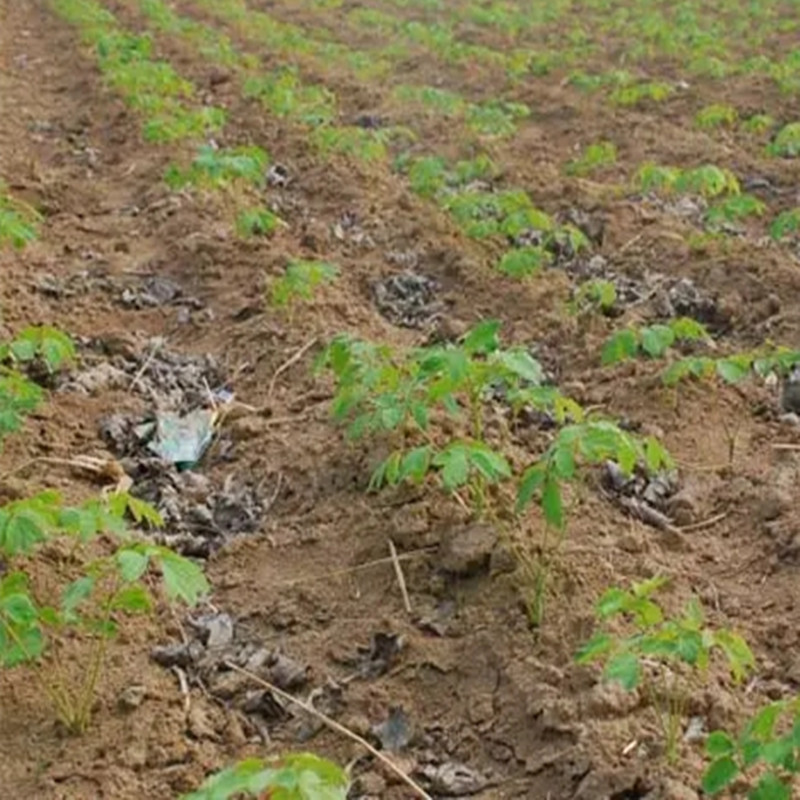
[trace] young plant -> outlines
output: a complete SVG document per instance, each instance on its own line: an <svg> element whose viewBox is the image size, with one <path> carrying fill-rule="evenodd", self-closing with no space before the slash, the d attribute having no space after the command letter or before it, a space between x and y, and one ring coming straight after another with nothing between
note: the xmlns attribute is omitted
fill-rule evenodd
<svg viewBox="0 0 800 800"><path fill-rule="evenodd" d="M256 236L270 236L277 228L281 221L274 213L267 209L263 208L250 208L242 211L237 215L236 224L236 230L238 235L242 238L247 239Z"/></svg>
<svg viewBox="0 0 800 800"><path fill-rule="evenodd" d="M124 493L111 495L107 500L91 500L79 506L65 506L55 492L44 492L34 497L0 506L0 551L6 568L0 580L0 665L9 668L25 665L50 701L60 721L73 733L83 733L89 724L96 691L106 664L108 640L116 634L124 616L151 611L152 598L145 575L152 564L160 571L168 599L195 604L209 589L200 567L168 549L137 540L125 530L124 517L129 513L138 523L161 524L156 510ZM45 543L68 550L77 569L58 571L47 580L49 591L40 587L29 569L39 547ZM83 638L91 645L86 665L76 683L65 676L58 665L65 644ZM98 556L90 545L101 537L114 539L112 553ZM55 580L63 581L60 592L52 593ZM53 651L53 660L43 658L48 648Z"/></svg>
<svg viewBox="0 0 800 800"><path fill-rule="evenodd" d="M497 267L498 271L508 276L520 279L529 277L538 273L541 269L552 261L552 255L543 247L525 246L508 250L502 257Z"/></svg>
<svg viewBox="0 0 800 800"><path fill-rule="evenodd" d="M588 145L579 157L569 162L566 167L566 174L581 177L592 174L616 163L617 155L616 146L611 142L604 141Z"/></svg>
<svg viewBox="0 0 800 800"><path fill-rule="evenodd" d="M239 182L245 185L260 187L265 184L265 171L269 163L268 154L257 146L245 146L233 148L218 148L203 144L199 149L189 168L185 170L171 164L165 175L165 181L171 189L179 189L188 186L210 189L219 189Z"/></svg>
<svg viewBox="0 0 800 800"><path fill-rule="evenodd" d="M296 68L288 67L267 75L255 75L248 77L244 84L243 91L244 96L259 99L266 109L278 116L295 118L301 122L315 127L332 121L336 114L335 99L329 91L323 88L302 84Z"/></svg>
<svg viewBox="0 0 800 800"><path fill-rule="evenodd" d="M725 224L734 224L748 217L763 215L766 209L766 205L752 194L737 194L723 199L709 208L706 214L706 220L709 225L718 227Z"/></svg>
<svg viewBox="0 0 800 800"><path fill-rule="evenodd" d="M705 129L711 129L726 126L731 126L735 124L738 118L738 114L735 108L729 105L723 104L713 104L700 110L695 117L695 123L697 127Z"/></svg>
<svg viewBox="0 0 800 800"><path fill-rule="evenodd" d="M15 339L0 344L0 444L5 436L20 429L25 415L35 410L42 398L42 389L21 372L23 368L41 366L51 375L74 358L75 350L70 338L56 329L44 326L32 326L23 330Z"/></svg>
<svg viewBox="0 0 800 800"><path fill-rule="evenodd" d="M180 800L232 800L236 798L259 798L273 800L346 800L350 783L344 771L335 764L310 753L287 754L273 761L266 761L259 759L248 759L209 777L198 790L183 796Z"/></svg>
<svg viewBox="0 0 800 800"><path fill-rule="evenodd" d="M773 128L776 124L774 118L766 114L756 114L742 121L741 126L746 132L754 134L764 134Z"/></svg>
<svg viewBox="0 0 800 800"><path fill-rule="evenodd" d="M610 97L611 102L626 107L639 105L646 101L659 103L664 101L672 95L673 89L671 85L663 82L647 82L634 85L622 86L613 91Z"/></svg>
<svg viewBox="0 0 800 800"><path fill-rule="evenodd" d="M796 122L785 125L777 134L767 149L770 155L779 157L792 158L800 155L800 122Z"/></svg>
<svg viewBox="0 0 800 800"><path fill-rule="evenodd" d="M769 233L772 239L779 241L796 235L800 229L800 208L793 208L782 212L771 222L769 229Z"/></svg>
<svg viewBox="0 0 800 800"><path fill-rule="evenodd" d="M703 774L702 785L704 793L713 796L725 790L735 781L741 782L744 778L749 783L748 800L790 800L794 795L793 788L800 773L800 698L769 703L749 721L736 739L725 731L713 731L706 740L706 753L711 762Z"/></svg>
<svg viewBox="0 0 800 800"><path fill-rule="evenodd" d="M619 683L627 692L642 687L664 737L667 759L671 764L677 760L681 731L689 700L706 683L709 665L716 654L720 654L733 681L738 684L755 667L755 659L744 639L733 631L706 626L700 603L696 598L690 601L680 616L668 617L652 596L669 582L667 578L657 577L625 589L613 586L604 593L596 605L596 616L605 629L594 636L580 648L575 659L582 664L602 662L604 679ZM610 621L621 618L630 632L620 635Z"/></svg>
<svg viewBox="0 0 800 800"><path fill-rule="evenodd" d="M8 245L19 251L37 238L37 230L38 224L41 220L41 215L29 205L19 200L13 198L6 192L4 184L0 181L0 249Z"/></svg>
<svg viewBox="0 0 800 800"><path fill-rule="evenodd" d="M674 344L685 342L698 342L707 343L712 340L704 326L693 319L683 317L672 320L668 323L638 328L633 326L616 331L603 345L601 359L602 365L611 365L623 362L644 354L654 359L663 357Z"/></svg>
<svg viewBox="0 0 800 800"><path fill-rule="evenodd" d="M618 297L614 283L605 279L592 279L583 283L576 289L569 309L574 313L578 313L586 309L597 309L604 315L610 315L615 307Z"/></svg>
<svg viewBox="0 0 800 800"><path fill-rule="evenodd" d="M296 302L301 300L312 301L315 290L320 286L334 282L339 277L339 267L326 262L316 261L293 260L289 263L283 276L273 281L270 288L270 301L273 306L279 308L288 308L290 312Z"/></svg>

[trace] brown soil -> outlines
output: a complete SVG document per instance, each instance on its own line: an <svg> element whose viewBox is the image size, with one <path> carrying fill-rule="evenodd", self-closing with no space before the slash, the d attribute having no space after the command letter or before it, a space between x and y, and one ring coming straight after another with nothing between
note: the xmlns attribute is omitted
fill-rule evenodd
<svg viewBox="0 0 800 800"><path fill-rule="evenodd" d="M265 244L243 244L231 235L216 201L169 195L160 177L178 148L145 146L138 121L105 87L71 31L51 14L44 0L0 1L0 173L13 192L44 212L43 238L20 254L0 253L3 335L40 322L103 341L108 351L146 350L150 336L165 336L171 351L213 355L233 381L238 399L286 423L255 414L229 423L233 450L209 456L202 469L214 480L232 473L262 484L273 501L257 533L239 537L207 561L215 606L231 614L249 637L310 668L304 690L338 684L337 719L362 734L400 706L414 725L415 741L397 763L411 772L425 759L464 764L486 778L482 798L693 798L703 761L699 744L684 743L679 769L666 766L646 700L599 684L596 671L573 664L574 651L593 632L592 606L604 587L662 573L676 578L667 602L675 610L693 592L701 597L712 621L743 632L757 654L760 669L746 696L715 674L690 708L710 728L734 725L764 698L790 695L800 682L796 653L800 616L796 569L800 515L791 502L798 475L797 454L772 447L798 437L775 419L775 397L762 387L722 391L718 399L697 386L682 390L678 406L661 390L651 368L597 369L597 346L612 328L605 320L582 327L562 312L569 281L556 271L523 287L492 272L490 252L466 238L387 170L321 163L296 131L240 100L234 83L213 81L210 66L165 40L159 50L231 113L225 143L258 143L295 178L284 196L289 227ZM370 496L363 491L376 453L346 444L327 418L326 387L310 375L311 352L271 383L278 369L312 339L344 331L397 344L418 343L422 334L395 327L382 317L371 300L370 281L397 271L384 255L413 252L422 270L440 282L447 310L443 325L458 331L481 317L499 316L507 342L537 342L563 387L580 400L659 434L679 461L692 521L718 520L676 541L626 516L588 487L572 496L568 536L554 566L544 625L532 632L524 612L525 576L504 568L504 549L495 548L492 571L461 580L443 576L439 546L449 529L465 527L457 509L426 493ZM151 663L151 647L181 636L182 624L166 611L156 619L136 622L113 646L92 727L83 737L67 737L55 726L51 710L24 670L0 673L0 781L3 798L48 800L161 800L190 790L209 772L242 757L305 748L349 764L377 798L407 798L409 790L352 744L326 730L298 743L298 717L271 726L267 746L246 716L195 685L188 712L175 675ZM640 275L649 270L692 278L727 310L730 343L749 346L769 338L800 347L800 272L787 251L741 239L726 250L694 253L670 234L682 223L624 200L596 198L560 170L579 144L613 137L623 164L721 162L743 175L763 175L780 188L796 185L797 169L759 160L760 145L721 140L690 130L687 119L719 91L699 85L661 110L618 113L553 81L538 83L518 95L536 109L535 120L496 152L513 180L550 213L580 205L605 221L602 250L619 274ZM142 408L143 401L124 389L87 396L59 391L2 450L0 474L16 470L31 458L103 452L97 423L110 412ZM291 322L262 305L265 275L276 274L293 255L339 263L343 279ZM170 305L138 311L120 305L113 287L151 272L169 278L205 306L185 320ZM53 486L72 499L88 496L99 487L57 466L2 478L0 490L8 499ZM378 678L347 680L358 652L377 633L400 634L405 644L391 670ZM386 96L339 78L328 80L346 115L381 108ZM775 89L740 83L725 90L745 106L749 96L777 117L789 114ZM425 132L426 147L451 152L448 129L419 117L404 121ZM390 538L401 553L413 614L406 613L388 556ZM330 233L347 211L372 241L369 246ZM46 276L76 280L83 290L56 298L39 290ZM534 554L543 534L535 511L515 535ZM145 686L145 701L135 710L120 711L119 694L134 683ZM79 675L86 655L76 643L58 656L65 669ZM415 79L439 72L431 57L415 60ZM726 432L732 419L739 428L733 463L729 465ZM141 22L122 6L109 3L132 28ZM421 620L441 619L439 635Z"/></svg>

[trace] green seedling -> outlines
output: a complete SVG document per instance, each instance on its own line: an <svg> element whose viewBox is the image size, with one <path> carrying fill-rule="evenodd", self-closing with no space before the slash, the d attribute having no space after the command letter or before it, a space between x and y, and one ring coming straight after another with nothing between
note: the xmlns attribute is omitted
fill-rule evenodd
<svg viewBox="0 0 800 800"><path fill-rule="evenodd" d="M440 115L450 117L461 117L465 114L468 104L464 98L451 91L428 86L413 86L403 85L396 88L393 93L396 100L401 102L418 104Z"/></svg>
<svg viewBox="0 0 800 800"><path fill-rule="evenodd" d="M746 132L754 134L762 134L766 133L775 127L776 122L774 118L766 114L756 114L742 121L741 126Z"/></svg>
<svg viewBox="0 0 800 800"><path fill-rule="evenodd" d="M236 798L250 798L276 800L346 800L350 784L347 775L340 767L313 754L301 753L286 755L274 761L266 761L259 759L248 759L209 777L199 789L183 796L181 800L232 800Z"/></svg>
<svg viewBox="0 0 800 800"><path fill-rule="evenodd" d="M740 185L734 174L726 169L711 164L685 170L673 167L666 167L646 162L637 172L636 181L639 190L643 192L653 192L666 195L675 193L700 195L706 198L712 198L727 194L732 195L740 194Z"/></svg>
<svg viewBox="0 0 800 800"><path fill-rule="evenodd" d="M668 99L674 91L671 85L663 82L646 82L634 85L623 86L614 90L610 96L611 102L623 106L636 106L648 101L659 103Z"/></svg>
<svg viewBox="0 0 800 800"><path fill-rule="evenodd" d="M313 142L323 156L334 154L349 156L359 161L366 162L384 161L388 154L387 146L394 136L396 132L390 129L370 130L353 126L340 127L324 125L315 129L311 136Z"/></svg>
<svg viewBox="0 0 800 800"><path fill-rule="evenodd" d="M508 250L502 257L497 267L498 271L508 276L520 279L529 277L539 273L542 269L552 261L552 255L543 247L534 247L528 246Z"/></svg>
<svg viewBox="0 0 800 800"><path fill-rule="evenodd" d="M800 229L800 208L795 208L781 212L771 223L769 229L769 234L774 240L779 241L796 235Z"/></svg>
<svg viewBox="0 0 800 800"><path fill-rule="evenodd" d="M236 231L239 236L246 239L256 236L269 236L274 233L281 221L274 213L267 209L263 208L250 208L242 211L237 215L236 222Z"/></svg>
<svg viewBox="0 0 800 800"><path fill-rule="evenodd" d="M42 389L19 371L26 366L43 365L47 371L52 374L73 360L75 351L71 340L64 333L49 327L30 327L23 330L15 339L0 344L0 444L5 436L20 429L25 415L32 413L42 400Z"/></svg>
<svg viewBox="0 0 800 800"><path fill-rule="evenodd" d="M606 680L619 683L627 692L642 688L664 737L666 756L670 763L676 763L682 727L689 701L707 682L709 667L715 655L719 654L731 678L737 685L754 669L755 659L744 639L733 631L706 626L700 603L696 598L690 601L680 616L667 618L661 605L652 596L668 582L664 577L657 577L625 589L617 587L607 589L596 605L596 617L605 629L594 636L582 646L576 656L578 663L586 664L600 662L604 664L603 675ZM620 618L631 633L620 635L612 621Z"/></svg>
<svg viewBox="0 0 800 800"><path fill-rule="evenodd" d="M713 104L700 110L695 117L695 125L700 128L707 129L712 129L727 126L732 126L737 122L738 114L735 108L729 105L723 104Z"/></svg>
<svg viewBox="0 0 800 800"><path fill-rule="evenodd" d="M605 141L588 145L579 157L569 162L566 167L566 174L580 177L592 174L616 163L617 153L615 144Z"/></svg>
<svg viewBox="0 0 800 800"><path fill-rule="evenodd" d="M632 326L615 332L603 345L601 356L601 363L607 366L627 361L643 354L655 359L663 357L671 347L677 343L697 342L708 343L712 340L704 326L691 318L684 317L672 320L668 323L637 328Z"/></svg>
<svg viewBox="0 0 800 800"><path fill-rule="evenodd" d="M573 298L570 304L570 310L575 314L587 309L595 309L604 315L610 315L616 305L618 297L614 283L605 279L593 279L583 283L575 290Z"/></svg>
<svg viewBox="0 0 800 800"><path fill-rule="evenodd" d="M0 181L0 249L7 246L20 250L37 238L38 232L38 225L41 221L41 215L32 207L20 200L11 197L6 191L4 185Z"/></svg>
<svg viewBox="0 0 800 800"><path fill-rule="evenodd" d="M209 587L199 567L169 549L140 542L127 533L123 519L129 514L139 523L161 524L157 512L146 504L125 494L114 494L106 501L91 500L79 506L65 506L56 493L48 492L0 507L0 552L7 566L0 580L0 665L9 668L25 665L50 701L60 721L73 733L84 733L89 723L97 689L106 664L108 641L117 633L122 619L128 615L147 612L152 609L152 597L144 576L152 564L160 571L168 599L195 604ZM26 569L39 546L69 547L71 564L79 564L78 577L70 579L64 575L51 575L47 590L38 588ZM58 668L59 650L76 638L90 642L90 653L78 686L65 677ZM112 554L97 557L89 546L100 537L112 537L116 545ZM59 592L53 592L53 585L59 578L64 582ZM48 649L54 651L55 661L43 658Z"/></svg>
<svg viewBox="0 0 800 800"><path fill-rule="evenodd" d="M273 281L270 287L270 301L273 306L279 308L288 308L290 315L295 304L299 301L311 301L317 288L323 285L332 283L339 277L339 268L335 265L319 261L294 260L289 263L283 276Z"/></svg>
<svg viewBox="0 0 800 800"><path fill-rule="evenodd" d="M234 148L216 148L209 145L202 145L188 169L182 169L174 164L170 166L165 175L165 180L169 187L175 190L189 186L200 188L220 188L227 187L237 182L256 187L262 187L265 182L265 171L269 163L268 155L258 146L246 146Z"/></svg>
<svg viewBox="0 0 800 800"><path fill-rule="evenodd" d="M336 117L335 97L325 88L303 85L295 68L288 67L267 75L255 75L247 78L244 84L243 91L244 96L256 98L273 114L283 117L290 117L304 123L315 127L332 121Z"/></svg>
<svg viewBox="0 0 800 800"><path fill-rule="evenodd" d="M777 134L767 149L769 154L773 156L789 158L793 158L800 155L800 122L796 122L785 125Z"/></svg>
<svg viewBox="0 0 800 800"><path fill-rule="evenodd" d="M471 104L467 107L465 119L468 128L479 135L498 138L510 136L516 132L518 121L527 118L530 114L530 109L526 104L496 101L491 103Z"/></svg>
<svg viewBox="0 0 800 800"><path fill-rule="evenodd" d="M730 788L733 783L746 781L749 786L747 800L791 800L800 770L800 698L769 703L749 721L737 738L719 729L711 733L706 741L706 755L711 760L702 778L703 792L712 796Z"/></svg>
<svg viewBox="0 0 800 800"><path fill-rule="evenodd" d="M739 194L725 198L709 208L706 214L706 221L709 225L717 227L726 224L733 224L752 216L762 216L766 210L766 205L752 194Z"/></svg>

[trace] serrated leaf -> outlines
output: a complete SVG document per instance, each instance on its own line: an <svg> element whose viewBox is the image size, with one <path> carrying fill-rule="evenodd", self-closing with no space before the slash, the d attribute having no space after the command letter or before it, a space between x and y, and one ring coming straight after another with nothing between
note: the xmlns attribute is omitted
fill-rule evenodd
<svg viewBox="0 0 800 800"><path fill-rule="evenodd" d="M645 353L653 358L661 357L672 345L675 340L675 334L669 326L665 325L655 325L642 329L641 334L641 346Z"/></svg>
<svg viewBox="0 0 800 800"><path fill-rule="evenodd" d="M552 475L548 474L543 484L541 504L545 520L549 525L557 529L563 529L564 525L564 519L561 490L560 484L557 478Z"/></svg>
<svg viewBox="0 0 800 800"><path fill-rule="evenodd" d="M552 460L553 468L557 477L562 480L569 480L575 476L575 458L571 449L567 447L556 447L552 455Z"/></svg>
<svg viewBox="0 0 800 800"><path fill-rule="evenodd" d="M517 349L504 351L499 354L500 363L510 372L516 376L535 385L540 385L544 380L544 373L540 363L535 359L526 351Z"/></svg>
<svg viewBox="0 0 800 800"><path fill-rule="evenodd" d="M90 597L94 589L96 582L95 578L87 575L77 579L67 586L62 595L61 602L61 608L66 617L71 617L80 604Z"/></svg>
<svg viewBox="0 0 800 800"><path fill-rule="evenodd" d="M131 582L139 580L147 570L149 563L149 556L144 553L131 549L125 549L117 552L115 556L122 579L126 582Z"/></svg>
<svg viewBox="0 0 800 800"><path fill-rule="evenodd" d="M614 639L606 633L598 633L580 647L575 656L576 662L582 664L591 663L601 658L610 652L614 646Z"/></svg>
<svg viewBox="0 0 800 800"><path fill-rule="evenodd" d="M747 377L750 372L749 365L742 364L733 359L721 359L716 362L716 372L726 383L731 384L737 383Z"/></svg>
<svg viewBox="0 0 800 800"><path fill-rule="evenodd" d="M607 619L617 614L627 610L629 608L631 599L629 593L618 587L611 587L605 591L596 604L596 613L600 619Z"/></svg>
<svg viewBox="0 0 800 800"><path fill-rule="evenodd" d="M0 613L4 617L14 626L18 626L23 627L29 625L37 619L37 612L29 595L25 593L15 593L13 594L4 594L0 600Z"/></svg>
<svg viewBox="0 0 800 800"><path fill-rule="evenodd" d="M431 459L431 448L427 444L413 449L405 454L403 457L400 469L401 478L410 480L416 484L421 484L424 480L429 468Z"/></svg>
<svg viewBox="0 0 800 800"><path fill-rule="evenodd" d="M474 446L469 449L469 459L479 473L488 481L492 483L511 476L511 468L504 456L486 447L480 447Z"/></svg>
<svg viewBox="0 0 800 800"><path fill-rule="evenodd" d="M607 680L618 683L627 691L631 691L638 685L640 676L640 669L638 660L634 654L630 652L623 652L614 656L608 661L604 670L604 675Z"/></svg>
<svg viewBox="0 0 800 800"><path fill-rule="evenodd" d="M435 455L431 464L441 469L442 480L446 490L453 490L463 485L467 482L469 474L469 462L466 450L462 444L457 443Z"/></svg>
<svg viewBox="0 0 800 800"><path fill-rule="evenodd" d="M199 600L209 592L210 587L202 570L198 565L186 558L164 548L158 548L154 550L150 548L151 554L158 563L162 573L168 598L172 600L179 599L191 606L196 605Z"/></svg>
<svg viewBox="0 0 800 800"><path fill-rule="evenodd" d="M768 772L760 776L758 783L748 795L748 800L792 800L792 792L791 787L788 783L784 783L779 776L772 772Z"/></svg>
<svg viewBox="0 0 800 800"><path fill-rule="evenodd" d="M753 738L763 742L768 740L772 737L775 725L784 707L783 703L779 702L775 702L766 706L751 720L746 729L745 738Z"/></svg>
<svg viewBox="0 0 800 800"><path fill-rule="evenodd" d="M715 760L706 770L702 779L702 787L704 792L710 795L717 794L727 787L738 775L739 769L735 761L729 756L724 756Z"/></svg>
<svg viewBox="0 0 800 800"><path fill-rule="evenodd" d="M540 462L528 468L523 474L518 487L516 503L516 509L517 513L522 512L530 503L534 495L540 488L543 484L547 473L545 464Z"/></svg>
<svg viewBox="0 0 800 800"><path fill-rule="evenodd" d="M499 347L498 333L501 326L500 320L484 320L467 333L463 341L463 348L469 354L484 354L492 352Z"/></svg>
<svg viewBox="0 0 800 800"><path fill-rule="evenodd" d="M601 363L604 365L612 365L633 358L636 354L638 347L638 338L636 332L630 329L624 329L613 334L606 342L603 346L601 353Z"/></svg>

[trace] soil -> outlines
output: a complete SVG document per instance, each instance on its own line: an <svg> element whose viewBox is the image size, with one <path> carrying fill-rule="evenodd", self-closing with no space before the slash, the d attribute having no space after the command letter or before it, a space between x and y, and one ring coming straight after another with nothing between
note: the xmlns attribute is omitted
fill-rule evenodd
<svg viewBox="0 0 800 800"><path fill-rule="evenodd" d="M241 100L233 81L213 79L212 67L169 39L158 39L157 50L229 112L225 144L259 143L292 179L274 192L288 225L271 239L244 243L232 234L217 200L169 192L161 177L183 146L148 146L140 138L140 120L109 91L73 32L40 0L0 2L0 177L45 216L41 239L20 253L0 252L2 336L29 324L57 325L81 343L81 363L1 452L0 493L9 500L52 487L74 500L97 493L99 484L62 466L27 464L32 458L120 457L156 503L175 502L167 541L205 560L214 602L191 620L171 611L131 623L113 644L91 727L81 738L63 734L42 694L22 669L0 672L0 780L6 797L45 800L160 800L189 791L209 773L246 756L309 749L352 767L358 797L408 798L411 790L356 745L219 669L220 658L268 665L273 679L372 741L385 740L387 719L406 729L395 762L424 783L433 797L617 799L696 797L703 746L682 741L679 766L666 765L647 699L604 685L595 669L574 664L574 652L593 632L593 604L605 587L661 574L675 578L665 600L672 611L697 594L713 623L741 631L755 652L760 666L746 693L715 673L688 709L708 729L734 725L766 699L793 695L798 686L800 510L794 508L800 451L773 446L800 442L799 430L779 418L777 390L760 384L718 392L690 385L676 399L662 390L651 365L598 369L598 347L620 319L579 320L564 313L572 275L556 269L524 285L497 276L486 248L468 239L388 169L321 161L296 129ZM339 331L404 346L460 331L486 316L502 319L505 341L533 344L565 392L662 439L680 464L679 502L663 501L683 529L679 537L646 526L588 485L570 497L570 528L553 564L545 621L533 630L524 609L529 582L511 554L511 544L535 555L543 540L543 523L533 511L511 538L470 525L456 506L429 492L365 493L378 452L347 442L328 416L329 386L310 371L317 345ZM672 303L706 310L727 348L753 346L768 338L800 348L800 272L789 250L738 237L726 249L692 250L673 232L686 227L670 210L603 195L564 177L561 168L583 144L607 137L617 142L621 164L714 162L769 181L771 211L791 206L800 167L763 158L759 148L693 131L690 116L709 101L749 101L778 118L798 118L797 100L743 79L693 87L663 109L618 111L550 79L516 91L536 112L513 139L496 147L508 175L551 214L583 214L602 222L594 266L629 282L634 298L661 287ZM210 390L229 389L252 410L231 419L191 478L144 462L125 425L148 417L156 394L187 411L206 380ZM341 279L290 320L263 303L265 280L298 255L339 264ZM343 118L392 113L387 95L334 73L322 77L339 98ZM505 88L483 74L480 87L421 52L402 82L430 81L480 98ZM151 659L153 648L212 636L223 637L216 663L202 645L187 664L181 654ZM427 148L454 151L447 126L403 111ZM77 676L86 666L82 644L70 641L57 656L63 670ZM411 612L406 610L390 559L390 540L400 553ZM128 3L107 3L128 27L142 26ZM658 316L652 303L622 309L628 320ZM178 662L193 680L186 695L180 688ZM292 21L309 22L308 14L292 3ZM207 19L189 3L177 3L183 13ZM733 459L727 441L736 427Z"/></svg>

